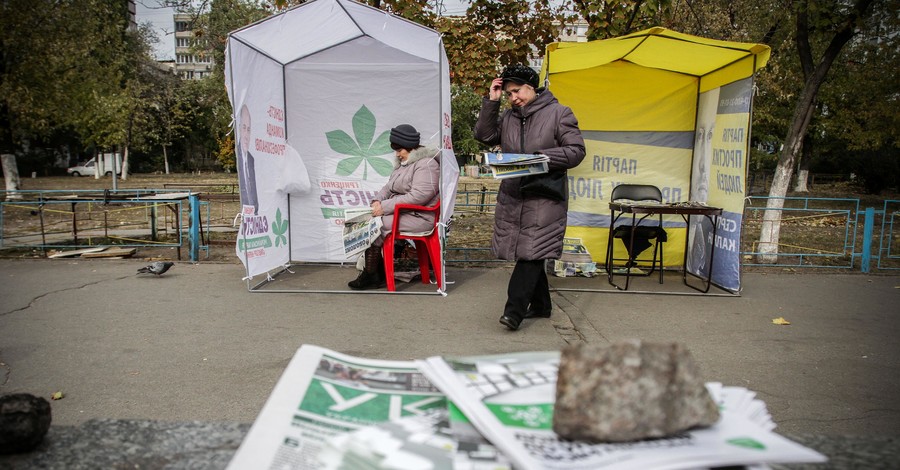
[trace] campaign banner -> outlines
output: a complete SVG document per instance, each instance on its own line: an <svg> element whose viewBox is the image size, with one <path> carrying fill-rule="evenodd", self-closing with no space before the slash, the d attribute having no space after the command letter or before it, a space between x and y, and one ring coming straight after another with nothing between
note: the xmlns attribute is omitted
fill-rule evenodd
<svg viewBox="0 0 900 470"><path fill-rule="evenodd" d="M666 132L638 131L628 132L582 131L586 146L586 156L581 165L568 171L569 187L567 237L581 238L597 261L605 261L610 219L609 203L613 188L620 184L650 184L661 188L663 203L681 202L687 199L690 179L690 162L693 133L680 131ZM664 264L670 266L681 265L683 258L683 242L684 220L679 216L665 216L663 223L669 235L664 255ZM624 257L625 249L623 243L615 243L616 257Z"/></svg>
<svg viewBox="0 0 900 470"><path fill-rule="evenodd" d="M712 255L712 282L728 290L737 291L740 287L740 241L743 210L746 193L746 167L749 156L749 133L752 96L752 78L747 78L700 94L697 126L692 168L690 200L723 208L723 214L719 217L716 232L713 237L713 222L709 218L697 216L691 217L686 268L688 272L705 278L709 276L710 259Z"/></svg>
<svg viewBox="0 0 900 470"><path fill-rule="evenodd" d="M390 129L401 124L410 124L419 131L422 145L437 148L442 146L441 91L439 87L397 86L415 77L416 81L435 83L439 81L440 67L435 63L399 64L391 67L375 66L367 64L345 64L338 68L328 64L297 62L286 67L286 73L305 85L286 89L287 103L288 143L301 150L313 186L308 193L290 195L291 218L296 228L291 234L291 260L344 263L347 259L344 248L343 230L345 209L368 208L377 192L385 185L397 162L389 141ZM346 80L347 76L366 77L367 86L362 89L356 80ZM320 54L323 61L330 54L330 50Z"/></svg>
<svg viewBox="0 0 900 470"><path fill-rule="evenodd" d="M238 175L241 205L240 224L235 247L237 257L243 262L250 277L284 264L289 260L288 241L289 216L284 192L309 190L309 181L302 160L286 143L284 118L283 81L268 78L281 75L280 65L237 42L228 51L232 60L249 65L230 72L226 82L232 85L228 91L233 94L235 138L235 165ZM294 176L290 182L284 179L285 174ZM250 83L265 83L265 86L249 86Z"/></svg>

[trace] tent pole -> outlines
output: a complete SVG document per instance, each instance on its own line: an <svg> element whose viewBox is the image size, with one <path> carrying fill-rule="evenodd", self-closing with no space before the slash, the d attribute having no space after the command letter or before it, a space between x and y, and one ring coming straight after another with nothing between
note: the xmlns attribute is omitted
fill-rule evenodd
<svg viewBox="0 0 900 470"><path fill-rule="evenodd" d="M282 76L282 97L283 123L285 144L288 143L290 136L289 131L287 105L286 101L287 89L286 66L281 66ZM287 216L288 224L287 231L288 265L292 260L292 232L293 218L291 215L291 196L289 192L287 195Z"/></svg>
<svg viewBox="0 0 900 470"><path fill-rule="evenodd" d="M293 217L291 215L291 196L289 192L287 195L287 211L288 225L287 230L288 260L289 264L292 260L292 221Z"/></svg>
<svg viewBox="0 0 900 470"><path fill-rule="evenodd" d="M444 65L443 42L440 36L437 43L438 53L439 99L438 129L440 129L440 135L438 148L441 153L441 162L439 174L439 199L441 202L441 213L444 209L443 192L444 179L443 168L445 155L443 151L444 147L445 129L443 124L444 106L444 75L443 71ZM441 282L438 288L441 292L446 292L446 272L445 253L443 240L446 235L444 228L444 223L440 213L438 213L440 258Z"/></svg>
<svg viewBox="0 0 900 470"><path fill-rule="evenodd" d="M751 188L747 186L749 179L750 148L751 144L753 121L753 117L755 90L755 79L757 67L757 56L753 55L753 72L750 77L750 101L748 115L748 124L747 137L745 151L746 158L744 163L745 167L744 190L744 207L750 195ZM738 268L738 293L743 289L742 276L743 278L743 264L739 259ZM743 243L743 229L738 233L738 247Z"/></svg>

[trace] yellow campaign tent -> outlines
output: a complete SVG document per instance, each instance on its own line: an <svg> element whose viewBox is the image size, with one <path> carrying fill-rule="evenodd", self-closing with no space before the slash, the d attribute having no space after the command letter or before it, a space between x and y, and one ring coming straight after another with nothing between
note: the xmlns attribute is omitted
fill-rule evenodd
<svg viewBox="0 0 900 470"><path fill-rule="evenodd" d="M691 219L691 240L685 240L686 224L678 215L666 219L664 224L669 235L665 250L665 266L680 266L686 258L688 271L705 277L709 273L708 254L715 244L713 283L729 291L740 290L740 231L743 208L755 72L765 65L771 52L767 45L713 40L656 27L622 37L584 43L555 43L548 46L541 73L549 90L575 113L586 142L587 155L582 164L569 172L570 194L567 236L581 238L598 263L605 259L609 221L608 199L614 185L624 183L653 184L661 188L665 202L698 201L726 209L714 240L711 235L712 223L700 217ZM621 242L615 248L624 251Z"/></svg>

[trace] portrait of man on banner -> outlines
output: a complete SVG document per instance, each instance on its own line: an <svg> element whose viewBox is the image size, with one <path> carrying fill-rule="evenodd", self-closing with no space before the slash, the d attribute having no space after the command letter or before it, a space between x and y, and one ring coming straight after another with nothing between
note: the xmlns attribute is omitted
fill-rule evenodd
<svg viewBox="0 0 900 470"><path fill-rule="evenodd" d="M704 93L700 96L697 122L695 133L693 166L691 176L690 200L694 202L709 203L710 172L712 152L712 142L714 137L719 89L715 89ZM707 277L709 273L709 254L711 247L711 241L707 239L712 232L712 223L708 218L701 216L691 216L690 220L689 251L686 262L688 272Z"/></svg>
<svg viewBox="0 0 900 470"><path fill-rule="evenodd" d="M244 213L257 214L259 206L256 188L255 165L253 156L250 152L251 132L251 127L252 123L249 109L245 103L241 108L239 119L238 150L236 154L236 164L239 178L240 198Z"/></svg>

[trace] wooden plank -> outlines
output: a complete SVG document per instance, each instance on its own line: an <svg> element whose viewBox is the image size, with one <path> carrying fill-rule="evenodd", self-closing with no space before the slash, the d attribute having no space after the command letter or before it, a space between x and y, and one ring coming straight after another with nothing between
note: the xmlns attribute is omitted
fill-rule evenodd
<svg viewBox="0 0 900 470"><path fill-rule="evenodd" d="M141 201L146 200L181 200L186 199L192 194L187 192L174 192L172 193L162 193L146 196L142 196L138 198L133 198L133 200Z"/></svg>
<svg viewBox="0 0 900 470"><path fill-rule="evenodd" d="M130 257L136 253L136 248L114 248L112 247L100 252L90 253L86 253L81 255L82 258L102 258L125 257Z"/></svg>
<svg viewBox="0 0 900 470"><path fill-rule="evenodd" d="M48 254L48 258L54 259L59 258L76 257L88 253L93 253L100 252L106 249L106 247L92 247L82 249L62 251L57 251L49 255Z"/></svg>

